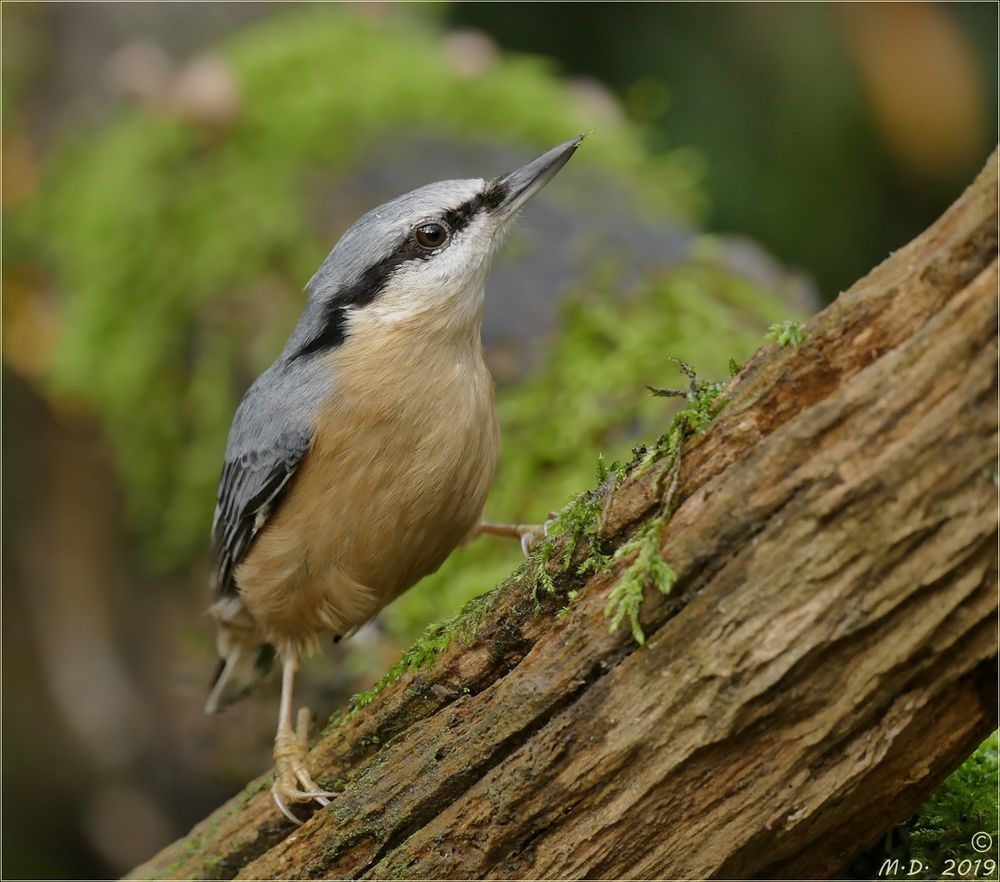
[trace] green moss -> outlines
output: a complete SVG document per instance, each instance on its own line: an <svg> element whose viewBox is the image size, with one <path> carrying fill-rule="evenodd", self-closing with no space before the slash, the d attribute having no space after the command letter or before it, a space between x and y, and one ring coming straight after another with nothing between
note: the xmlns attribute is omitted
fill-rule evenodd
<svg viewBox="0 0 1000 882"><path fill-rule="evenodd" d="M241 801L241 805L244 809L254 796L261 792L268 790L271 786L274 779L270 776L264 776L263 778L252 781L248 784L240 794Z"/></svg>
<svg viewBox="0 0 1000 882"><path fill-rule="evenodd" d="M766 336L769 341L776 342L783 348L790 345L797 347L805 341L806 335L802 328L801 323L793 320L788 320L773 324L769 327Z"/></svg>
<svg viewBox="0 0 1000 882"><path fill-rule="evenodd" d="M354 695L350 702L350 709L346 714L334 715L325 732L353 717L363 708L372 702L386 687L407 673L432 667L439 653L457 638L471 640L486 616L493 597L493 591L470 599L456 616L427 627L420 638L404 652L398 661L369 689ZM379 745L380 739L376 734L370 737L370 744Z"/></svg>
<svg viewBox="0 0 1000 882"><path fill-rule="evenodd" d="M724 402L721 398L724 387L724 383L699 380L691 366L672 357L670 361L676 361L689 381L687 389L679 389L647 387L655 396L684 398L688 404L675 416L669 429L658 441L653 449L660 454L671 457L677 454L684 439L692 434L703 432L723 407Z"/></svg>
<svg viewBox="0 0 1000 882"><path fill-rule="evenodd" d="M639 621L639 612L647 590L650 586L665 595L670 594L677 577L672 568L663 560L660 552L661 536L665 523L663 518L655 518L643 528L640 534L621 547L615 558L636 554L635 560L628 566L610 592L604 614L612 619L608 630L615 632L624 619L628 619L633 637L640 646L645 644L645 636Z"/></svg>
<svg viewBox="0 0 1000 882"><path fill-rule="evenodd" d="M201 837L196 837L188 841L181 856L173 861L164 868L154 879L163 879L172 875L200 851L202 847L203 842Z"/></svg>
<svg viewBox="0 0 1000 882"><path fill-rule="evenodd" d="M658 514L647 521L630 540L619 547L612 559L619 560L635 556L609 594L605 614L611 618L610 631L615 632L625 618L629 623L633 637L640 646L645 644L645 636L639 621L639 614L647 589L652 588L665 595L670 593L677 579L676 573L662 557L661 551L663 531L670 518L680 469L682 445L688 437L705 430L724 405L722 383L699 380L689 364L678 361L689 382L687 389L647 387L658 397L684 397L688 403L673 419L670 427L639 460L638 467L645 470L657 462L661 479L666 481Z"/></svg>
<svg viewBox="0 0 1000 882"><path fill-rule="evenodd" d="M577 575L600 571L611 561L600 549L596 536L606 495L619 483L624 474L624 469L617 461L608 466L602 455L598 455L597 471L597 486L578 495L548 523L545 537L532 552L528 564L531 573L532 597L536 612L540 610L539 590L552 597L557 591L553 576L553 564L557 573L561 574L569 571L579 549L586 544L588 553L575 569ZM552 560L557 546L562 548L558 560Z"/></svg>

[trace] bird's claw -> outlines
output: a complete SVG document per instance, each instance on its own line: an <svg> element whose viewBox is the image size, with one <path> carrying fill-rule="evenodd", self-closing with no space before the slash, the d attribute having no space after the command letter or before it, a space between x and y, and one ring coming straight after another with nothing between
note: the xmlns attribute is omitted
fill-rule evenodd
<svg viewBox="0 0 1000 882"><path fill-rule="evenodd" d="M520 538L520 543L522 552L525 558L529 557L531 552L537 543L545 536L544 525L539 525L530 530L521 533Z"/></svg>
<svg viewBox="0 0 1000 882"><path fill-rule="evenodd" d="M548 536L550 526L559 513L550 511L547 519L542 525L525 525L520 536L521 549L525 558L529 557L531 552L537 544L540 541Z"/></svg>
<svg viewBox="0 0 1000 882"><path fill-rule="evenodd" d="M279 732L275 744L275 757L276 775L271 790L273 800L284 816L297 825L303 822L288 808L288 803L300 803L314 801L325 807L336 794L321 788L312 777L305 763L308 740L308 728L310 713L306 707L299 710L297 732Z"/></svg>
<svg viewBox="0 0 1000 882"><path fill-rule="evenodd" d="M307 772L303 775L293 771L291 779L283 774L279 774L271 788L272 799L284 816L298 826L304 822L290 810L288 803L302 803L314 800L322 806L329 805L334 793L320 789L308 776ZM296 782L301 782L304 789L298 787Z"/></svg>

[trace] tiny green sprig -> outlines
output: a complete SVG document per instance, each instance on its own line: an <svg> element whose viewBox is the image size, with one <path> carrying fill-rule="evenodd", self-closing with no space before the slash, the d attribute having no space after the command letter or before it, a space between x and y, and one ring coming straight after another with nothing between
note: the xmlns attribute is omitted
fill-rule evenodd
<svg viewBox="0 0 1000 882"><path fill-rule="evenodd" d="M609 630L614 633L624 620L628 619L633 637L640 646L645 644L645 635L639 621L639 613L646 589L651 586L665 596L671 592L677 580L677 574L661 555L662 535L671 515L680 473L682 445L687 438L704 431L724 406L722 383L699 380L693 368L687 363L674 359L689 380L687 389L648 387L655 396L686 398L687 406L676 414L668 430L646 454L639 468L644 468L655 462L661 462L659 476L666 476L667 484L657 515L651 519L627 542L618 549L612 560L635 556L609 594L604 613L611 619Z"/></svg>
<svg viewBox="0 0 1000 882"><path fill-rule="evenodd" d="M777 343L783 348L790 345L796 347L800 346L805 340L807 336L800 323L794 320L788 320L770 325L766 333L766 339Z"/></svg>
<svg viewBox="0 0 1000 882"><path fill-rule="evenodd" d="M722 409L725 403L722 394L725 388L724 383L698 380L695 372L690 365L677 359L670 359L676 361L689 380L688 389L661 388L652 386L647 387L653 395L663 397L684 397L688 405L676 414L668 430L646 454L646 465L664 457L671 458L676 454L686 437L692 434L703 432Z"/></svg>
<svg viewBox="0 0 1000 882"><path fill-rule="evenodd" d="M529 560L531 573L532 595L536 613L540 610L539 590L553 597L557 591L550 565L558 541L563 539L564 543L556 573L569 572L578 550L584 542L589 544L589 552L576 568L576 575L600 572L610 565L611 557L602 552L597 541L597 531L600 524L607 494L613 491L625 476L626 468L617 461L607 463L600 453L596 468L597 486L577 496L549 522L546 535L533 552ZM569 591L566 597L572 602L577 592ZM565 616L566 606L559 613Z"/></svg>
<svg viewBox="0 0 1000 882"><path fill-rule="evenodd" d="M439 653L450 645L456 637L470 641L485 618L493 593L489 592L469 600L459 613L450 619L428 626L422 635L372 687L352 696L349 710L345 713L334 715L324 731L329 731L352 718L363 708L369 704L388 686L406 673L432 667Z"/></svg>
<svg viewBox="0 0 1000 882"><path fill-rule="evenodd" d="M661 517L650 522L640 534L621 547L615 555L615 559L626 557L638 551L637 556L624 572L609 594L604 614L611 619L609 632L614 633L627 617L633 637L640 646L645 645L645 636L639 621L639 612L647 588L651 586L664 595L669 594L677 580L677 574L663 559L659 550L665 519Z"/></svg>

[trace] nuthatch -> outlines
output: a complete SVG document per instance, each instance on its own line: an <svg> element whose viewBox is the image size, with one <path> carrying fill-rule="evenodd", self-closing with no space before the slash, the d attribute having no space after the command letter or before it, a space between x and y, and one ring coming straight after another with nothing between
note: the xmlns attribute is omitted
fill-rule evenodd
<svg viewBox="0 0 1000 882"><path fill-rule="evenodd" d="M315 650L323 638L350 635L421 578L437 569L454 548L481 532L519 537L525 551L541 531L537 526L492 524L479 519L494 475L499 443L492 378L485 363L480 334L485 285L495 256L514 216L566 163L582 140L583 135L561 144L520 169L496 178L443 181L417 189L365 214L343 236L309 282L306 308L279 357L251 386L238 407L228 438L212 532L215 552L213 615L221 661L205 710L212 713L243 696L266 673L275 652L282 662L282 686L275 749L276 777L272 793L283 814L298 823L286 802L316 800L324 805L332 795L316 785L305 764L307 712L300 713L297 732L292 723L292 682L301 659Z"/></svg>

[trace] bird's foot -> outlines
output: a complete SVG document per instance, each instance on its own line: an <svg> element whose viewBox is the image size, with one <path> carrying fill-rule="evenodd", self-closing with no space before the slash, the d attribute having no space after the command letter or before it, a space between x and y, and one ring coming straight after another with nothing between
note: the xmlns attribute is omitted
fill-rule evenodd
<svg viewBox="0 0 1000 882"><path fill-rule="evenodd" d="M544 524L536 525L517 525L519 529L519 535L522 552L525 558L528 558L536 545L547 536L550 521L546 521Z"/></svg>
<svg viewBox="0 0 1000 882"><path fill-rule="evenodd" d="M275 740L274 754L276 773L274 783L271 788L272 798L279 809L289 820L299 826L302 822L290 809L288 804L315 801L324 807L336 794L321 788L312 777L305 763L307 751L310 711L303 707L298 712L297 731L279 730Z"/></svg>
<svg viewBox="0 0 1000 882"><path fill-rule="evenodd" d="M536 545L542 540L548 537L550 527L560 513L550 511L546 520L543 524L533 525L518 525L518 529L522 531L520 535L521 548L525 558L528 558Z"/></svg>
<svg viewBox="0 0 1000 882"><path fill-rule="evenodd" d="M491 534L519 539L523 554L527 558L536 544L548 535L549 527L558 513L550 512L549 517L544 524L509 524L486 521L480 521L473 535Z"/></svg>

